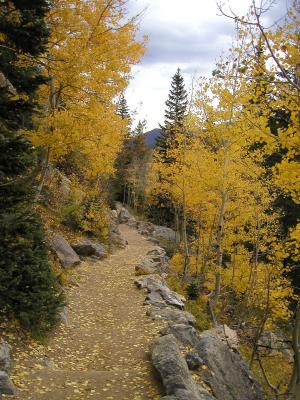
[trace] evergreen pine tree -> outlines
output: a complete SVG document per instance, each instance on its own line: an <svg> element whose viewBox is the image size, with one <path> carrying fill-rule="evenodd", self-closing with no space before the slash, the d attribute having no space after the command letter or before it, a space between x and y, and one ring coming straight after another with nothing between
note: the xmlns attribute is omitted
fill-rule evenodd
<svg viewBox="0 0 300 400"><path fill-rule="evenodd" d="M117 113L122 119L126 119L130 120L131 117L130 116L129 108L125 97L123 93L120 96L117 107Z"/></svg>
<svg viewBox="0 0 300 400"><path fill-rule="evenodd" d="M49 33L44 19L49 7L47 0L37 0L7 1L3 0L0 6L0 44L5 43L0 49L0 84L1 88L0 99L0 228L0 307L2 312L15 316L26 329L45 331L55 323L58 311L63 302L57 286L55 277L48 264L47 251L41 221L33 207L35 193L31 176L36 160L34 149L25 137L19 133L20 129L32 129L32 116L36 107L35 91L44 80L38 68L19 60L20 55L32 59L44 51Z"/></svg>
<svg viewBox="0 0 300 400"><path fill-rule="evenodd" d="M136 127L133 131L133 133L132 131L133 136L140 136L144 135L147 124L146 120L139 120L139 121Z"/></svg>
<svg viewBox="0 0 300 400"><path fill-rule="evenodd" d="M171 87L168 98L166 102L165 119L164 124L165 125L161 126L162 132L160 136L158 136L156 140L157 146L161 154L166 155L167 148L172 145L172 140L176 135L182 126L184 118L186 114L188 101L184 81L179 68L172 78Z"/></svg>
<svg viewBox="0 0 300 400"><path fill-rule="evenodd" d="M160 125L161 133L156 139L156 147L164 163L172 163L173 160L167 154L169 149L176 145L175 137L182 132L183 122L186 115L188 101L184 81L179 68L172 78L170 91L166 103L165 118L164 125ZM155 206L149 206L148 215L150 219L159 224L164 224L174 228L176 219L174 207L167 194L162 194L158 196L157 203Z"/></svg>

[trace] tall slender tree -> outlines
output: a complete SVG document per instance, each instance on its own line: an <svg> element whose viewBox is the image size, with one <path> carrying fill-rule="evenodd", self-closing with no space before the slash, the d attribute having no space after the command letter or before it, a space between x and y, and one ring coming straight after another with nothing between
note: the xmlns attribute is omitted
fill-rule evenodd
<svg viewBox="0 0 300 400"><path fill-rule="evenodd" d="M52 326L56 319L57 312L62 304L62 298L57 289L55 277L48 264L47 253L41 221L33 207L34 197L33 172L36 160L34 148L19 131L33 128L32 118L36 104L35 91L44 80L33 60L45 50L49 33L44 18L50 6L46 0L7 1L3 0L0 6L0 76L1 83L0 104L0 261L0 310L16 316L24 327L29 328L47 329Z"/></svg>
<svg viewBox="0 0 300 400"><path fill-rule="evenodd" d="M183 121L186 114L188 101L183 77L179 68L172 78L171 87L168 98L166 102L165 118L164 125L161 125L162 133L157 139L157 146L161 154L166 155L166 150L174 145L174 139L177 133L179 132L183 125Z"/></svg>
<svg viewBox="0 0 300 400"><path fill-rule="evenodd" d="M128 106L127 101L123 93L122 93L119 98L118 104L117 107L117 113L122 119L126 119L130 120L130 111Z"/></svg>

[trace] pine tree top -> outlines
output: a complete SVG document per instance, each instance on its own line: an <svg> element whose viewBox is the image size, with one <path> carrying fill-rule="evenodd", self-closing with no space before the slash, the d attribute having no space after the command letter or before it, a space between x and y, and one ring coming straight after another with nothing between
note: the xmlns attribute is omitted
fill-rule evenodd
<svg viewBox="0 0 300 400"><path fill-rule="evenodd" d="M186 91L183 77L179 68L172 78L171 87L168 98L165 104L166 104L164 128L165 130L173 129L181 125L184 117L186 114L187 106L188 102L187 97L187 91Z"/></svg>
<svg viewBox="0 0 300 400"><path fill-rule="evenodd" d="M116 113L123 119L130 119L130 113L128 105L125 97L123 93L122 93L119 98L117 109Z"/></svg>

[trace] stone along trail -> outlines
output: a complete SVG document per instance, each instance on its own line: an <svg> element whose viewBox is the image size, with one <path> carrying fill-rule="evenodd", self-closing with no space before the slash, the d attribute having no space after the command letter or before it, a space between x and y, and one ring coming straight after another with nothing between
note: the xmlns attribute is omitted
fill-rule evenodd
<svg viewBox="0 0 300 400"><path fill-rule="evenodd" d="M145 258L146 253L153 248L153 245L128 226L120 226L121 232L129 244L125 250L121 250L104 261L92 263L84 263L78 268L79 286L73 286L68 291L68 325L61 325L47 344L43 345L32 344L24 353L24 349L14 354L15 368L11 377L18 389L18 395L9 399L44 400L71 400L75 399L120 400L152 400L160 398L160 389L149 359L149 343L158 335L159 325L146 317L143 293L137 290L133 284L135 265Z"/></svg>

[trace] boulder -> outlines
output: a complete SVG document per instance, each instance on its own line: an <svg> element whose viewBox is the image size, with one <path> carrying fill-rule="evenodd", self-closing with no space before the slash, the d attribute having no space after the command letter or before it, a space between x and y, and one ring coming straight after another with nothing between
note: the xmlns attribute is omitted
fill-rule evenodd
<svg viewBox="0 0 300 400"><path fill-rule="evenodd" d="M179 235L172 229L167 227L155 225L154 229L151 234L151 236L157 239L161 239L177 243L179 240Z"/></svg>
<svg viewBox="0 0 300 400"><path fill-rule="evenodd" d="M226 325L226 324L222 325L217 326L219 327L214 328L204 331L201 332L200 336L203 337L214 337L222 341L226 344L232 349L234 350L238 350L238 348L239 342L237 333Z"/></svg>
<svg viewBox="0 0 300 400"><path fill-rule="evenodd" d="M119 232L111 232L110 235L110 245L112 249L117 248L121 249L125 249L128 243L121 235Z"/></svg>
<svg viewBox="0 0 300 400"><path fill-rule="evenodd" d="M156 307L159 308L167 307L167 305L164 300L160 293L156 291L151 291L151 292L147 294L146 299L145 297L144 305L151 305Z"/></svg>
<svg viewBox="0 0 300 400"><path fill-rule="evenodd" d="M154 307L149 310L147 310L146 314L153 320L165 320L171 323L176 324L184 324L194 326L196 325L196 321L195 317L191 314L185 311L179 310L173 308L171 309L169 308L161 309Z"/></svg>
<svg viewBox="0 0 300 400"><path fill-rule="evenodd" d="M189 369L194 371L195 370L196 370L205 363L203 361L197 353L192 351L192 352L187 353L185 358Z"/></svg>
<svg viewBox="0 0 300 400"><path fill-rule="evenodd" d="M292 363L294 359L293 354L284 337L284 336L279 333L269 332L264 332L261 336L258 342L258 344L260 351L265 353L267 355L274 355L280 353L290 362Z"/></svg>
<svg viewBox="0 0 300 400"><path fill-rule="evenodd" d="M69 197L72 183L70 179L65 176L61 171L53 166L54 165L49 164L46 171L45 176L45 185L43 191L49 184L51 188L51 186L55 185L55 189L57 190L59 197L62 201L70 201ZM73 197L73 201L78 205L83 197L84 193L77 188L75 189L73 186L72 191L78 195L76 202Z"/></svg>
<svg viewBox="0 0 300 400"><path fill-rule="evenodd" d="M161 307L161 299L168 305L176 307L180 309L184 308L185 299L184 297L169 289L164 282L162 278L158 275L150 275L137 279L135 282L139 288L146 288L149 293L146 299L147 302L144 304L151 304L155 306ZM156 292L155 294L152 292Z"/></svg>
<svg viewBox="0 0 300 400"><path fill-rule="evenodd" d="M119 223L123 224L127 224L131 226L136 227L137 226L137 222L135 219L129 212L126 208L122 207L119 212L118 215L118 217Z"/></svg>
<svg viewBox="0 0 300 400"><path fill-rule="evenodd" d="M11 368L11 364L10 349L8 343L2 339L1 343L0 344L0 370L5 372L9 373L9 372Z"/></svg>
<svg viewBox="0 0 300 400"><path fill-rule="evenodd" d="M171 399L184 400L213 400L214 398L204 389L199 390L197 385L192 378L189 372L186 362L180 352L175 338L171 334L157 339L152 343L151 350L151 355L153 364L160 374L167 396L171 396Z"/></svg>
<svg viewBox="0 0 300 400"><path fill-rule="evenodd" d="M103 259L107 257L107 253L104 247L100 244L88 239L86 239L75 245L72 245L72 247L79 256L84 257L95 257L99 259Z"/></svg>
<svg viewBox="0 0 300 400"><path fill-rule="evenodd" d="M0 396L1 394L10 395L14 395L16 394L16 390L8 375L5 371L0 371Z"/></svg>
<svg viewBox="0 0 300 400"><path fill-rule="evenodd" d="M57 256L61 264L64 268L69 268L77 265L80 264L80 258L72 248L68 242L64 239L64 237L58 234L55 234L50 241L50 245L53 251Z"/></svg>
<svg viewBox="0 0 300 400"><path fill-rule="evenodd" d="M136 276L147 275L152 275L156 273L157 272L156 265L150 261L147 261L140 264L135 267L135 274Z"/></svg>
<svg viewBox="0 0 300 400"><path fill-rule="evenodd" d="M158 264L158 267L157 267L160 273L167 272L165 273L169 272L169 257L166 256L166 252L162 247L156 246L156 247L148 252L147 255L148 256L150 257L151 261Z"/></svg>
<svg viewBox="0 0 300 400"><path fill-rule="evenodd" d="M155 226L155 225L149 222L140 221L138 222L137 223L137 229L140 234L144 236L148 236L151 235L154 230Z"/></svg>
<svg viewBox="0 0 300 400"><path fill-rule="evenodd" d="M241 357L239 353L233 351L221 340L212 336L207 336L198 339L195 349L207 368L200 370L201 379L209 385L215 397L219 400L263 400L263 391L259 384L251 377L250 372Z"/></svg>
<svg viewBox="0 0 300 400"><path fill-rule="evenodd" d="M161 295L165 301L167 305L173 306L179 308L179 309L183 309L184 308L184 304L186 300L184 297L175 292L171 290L166 286L161 286L158 290L158 291Z"/></svg>
<svg viewBox="0 0 300 400"><path fill-rule="evenodd" d="M199 333L193 326L184 324L172 324L167 327L161 330L161 334L164 335L168 335L172 334L175 338L183 344L188 345L193 347L197 345L199 341L200 337Z"/></svg>
<svg viewBox="0 0 300 400"><path fill-rule="evenodd" d="M138 278L134 281L134 282L140 290L141 289L146 289L150 292L152 290L154 290L161 285L165 285L165 281L161 276L157 274L152 274L154 275L145 276Z"/></svg>
<svg viewBox="0 0 300 400"><path fill-rule="evenodd" d="M149 251L148 251L147 255L150 255L153 260L156 256L157 257L159 261L161 258L166 257L166 253L165 249L159 246L156 246L155 248Z"/></svg>

